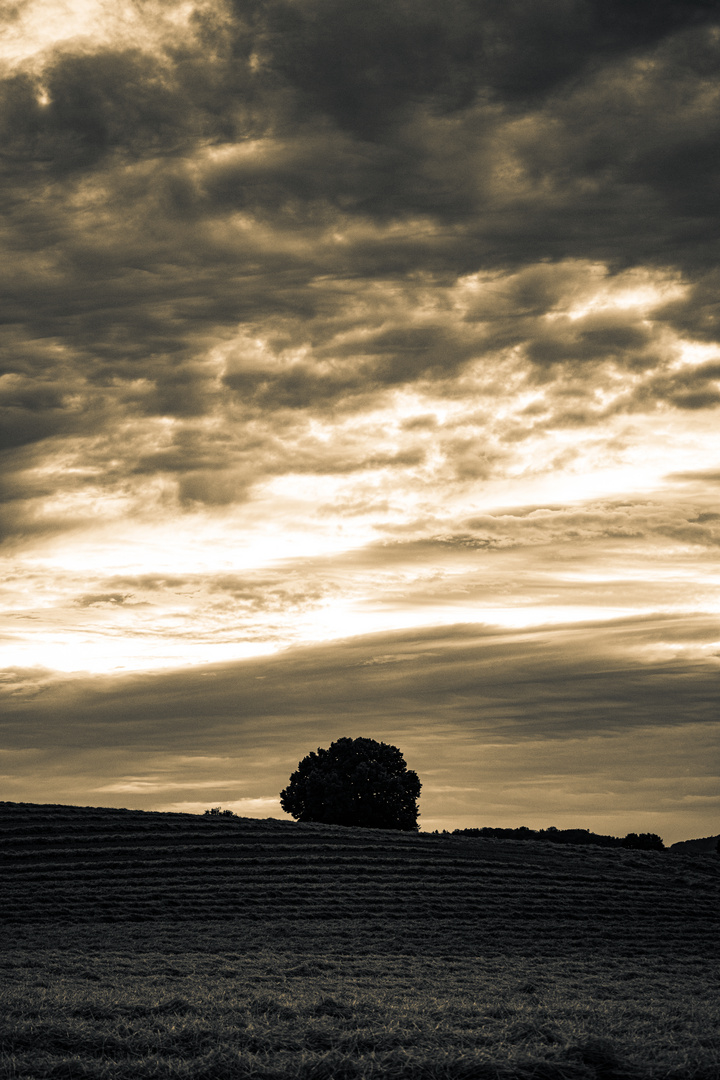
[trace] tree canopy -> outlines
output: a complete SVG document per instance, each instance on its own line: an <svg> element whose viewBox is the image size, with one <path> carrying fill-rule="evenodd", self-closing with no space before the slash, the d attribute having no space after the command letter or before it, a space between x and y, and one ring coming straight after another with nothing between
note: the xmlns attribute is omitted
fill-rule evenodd
<svg viewBox="0 0 720 1080"><path fill-rule="evenodd" d="M362 827L417 831L419 811L417 805L421 784L416 772L408 770L403 755L397 747L367 738L346 738L334 741L328 749L319 748L302 759L290 778L288 786L279 794L283 810L299 821Z"/></svg>

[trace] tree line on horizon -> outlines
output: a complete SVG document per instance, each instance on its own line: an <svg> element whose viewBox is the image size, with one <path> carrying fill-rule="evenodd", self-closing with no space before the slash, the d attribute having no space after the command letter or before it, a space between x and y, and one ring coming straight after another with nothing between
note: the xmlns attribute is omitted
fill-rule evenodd
<svg viewBox="0 0 720 1080"><path fill-rule="evenodd" d="M656 833L639 833L631 832L622 838L609 835L597 834L583 828L565 829L561 830L551 826L545 829L535 830L522 826L517 828L487 827L455 829L451 835L475 836L503 839L515 839L545 841L561 844L580 844L639 850L665 850L663 839Z"/></svg>
<svg viewBox="0 0 720 1080"><path fill-rule="evenodd" d="M319 748L301 760L280 795L282 809L301 822L419 832L417 802L422 786L416 772L408 769L403 755L397 747L368 738L344 738L334 741L328 749ZM548 841L563 844L583 844L641 850L666 850L662 838L654 833L629 833L623 838L593 833L586 829L558 829L552 826L545 829L486 827L443 830L443 835ZM205 811L205 816L235 816L232 812L217 807Z"/></svg>

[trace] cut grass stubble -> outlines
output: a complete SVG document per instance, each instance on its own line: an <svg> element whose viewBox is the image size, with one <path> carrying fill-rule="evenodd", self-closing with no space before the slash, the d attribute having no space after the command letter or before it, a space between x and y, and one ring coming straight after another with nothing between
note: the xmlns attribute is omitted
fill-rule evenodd
<svg viewBox="0 0 720 1080"><path fill-rule="evenodd" d="M115 810L0 803L0 1080L518 1080L717 1080L720 1076L720 999L717 964L720 923L720 861L709 857L420 834Z"/></svg>
<svg viewBox="0 0 720 1080"><path fill-rule="evenodd" d="M243 1077L271 1080L339 1078L409 1080L512 1078L543 1080L619 1080L623 1077L715 1080L720 1073L720 1000L713 964L700 959L679 963L576 959L388 957L279 953L274 951L176 954L150 951L46 950L35 948L8 951L2 961L2 1077L23 1080L82 1078L89 1080L232 1080Z"/></svg>

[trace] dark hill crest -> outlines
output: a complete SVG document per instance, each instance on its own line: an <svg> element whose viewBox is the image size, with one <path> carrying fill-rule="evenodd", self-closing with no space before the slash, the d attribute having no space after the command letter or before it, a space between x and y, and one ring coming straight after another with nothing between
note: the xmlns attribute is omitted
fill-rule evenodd
<svg viewBox="0 0 720 1080"><path fill-rule="evenodd" d="M688 854L555 844L459 835L417 834L286 821L0 802L0 920L7 926L153 923L233 925L233 934L253 934L258 925L270 926L273 935L310 942L319 934L342 943L348 926L361 927L390 950L442 951L460 940L471 953L528 950L547 954L559 947L635 950L662 940L664 949L703 952L716 947L720 905L720 862Z"/></svg>

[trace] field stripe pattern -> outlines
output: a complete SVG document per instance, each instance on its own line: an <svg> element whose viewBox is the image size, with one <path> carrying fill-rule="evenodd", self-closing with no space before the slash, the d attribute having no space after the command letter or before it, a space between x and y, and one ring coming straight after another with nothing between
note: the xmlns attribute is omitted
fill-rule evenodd
<svg viewBox="0 0 720 1080"><path fill-rule="evenodd" d="M451 914L453 939L462 924L471 947L528 948L564 941L567 945L611 944L613 949L653 947L660 936L666 949L703 952L716 946L720 904L720 861L716 857L422 834L204 816L0 803L0 909L4 923L150 921L171 918L184 921L327 920L431 922L438 934Z"/></svg>
<svg viewBox="0 0 720 1080"><path fill-rule="evenodd" d="M717 856L554 845L540 842L400 833L258 820L3 803L0 814L0 1080L716 1080L720 1074L720 984L718 977L720 862Z"/></svg>

